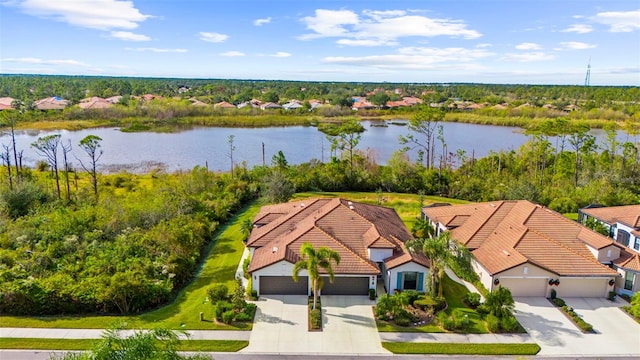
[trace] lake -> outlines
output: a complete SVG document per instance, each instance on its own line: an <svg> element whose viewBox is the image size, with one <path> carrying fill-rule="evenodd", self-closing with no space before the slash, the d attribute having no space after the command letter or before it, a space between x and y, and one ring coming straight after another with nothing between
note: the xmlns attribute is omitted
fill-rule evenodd
<svg viewBox="0 0 640 360"><path fill-rule="evenodd" d="M125 169L131 172L144 172L161 165L168 171L188 170L196 166L208 166L211 170L228 171L230 167L228 136L234 135L234 163L238 164L244 161L248 166L261 165L263 160L262 147L264 142L265 164L270 165L272 156L281 150L291 165L307 162L314 158L323 161L328 161L330 156L330 144L324 135L314 127L294 126L290 127L250 128L199 128L173 133L155 133L151 132L125 133L116 128L101 128L76 131L22 131L15 133L18 150L24 150L24 164L31 166L42 159L30 145L40 137L52 134L61 134L62 142L73 144L73 154L83 161L88 157L76 146L83 137L92 134L101 137L104 153L100 161L102 172L115 172ZM455 153L459 149L466 151L467 156L484 157L491 151L516 150L529 139L520 128L445 122L443 126L447 151ZM408 134L407 126L391 125L384 127L370 126L378 123L364 121L366 130L362 135L358 150L371 150L379 164L384 164L395 151L402 148L398 140L398 136ZM12 139L6 132L0 136L0 144L10 145ZM594 129L593 134L601 141L604 137L604 131ZM618 139L626 142L626 133L619 132ZM70 161L79 167L79 161L72 155ZM410 153L411 159L416 160L416 151ZM440 144L438 140L435 148L439 154Z"/></svg>

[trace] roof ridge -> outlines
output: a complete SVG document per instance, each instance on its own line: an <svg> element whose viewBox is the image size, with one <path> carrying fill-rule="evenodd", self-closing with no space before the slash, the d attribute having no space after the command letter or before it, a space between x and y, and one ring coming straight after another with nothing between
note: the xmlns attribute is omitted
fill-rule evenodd
<svg viewBox="0 0 640 360"><path fill-rule="evenodd" d="M314 224L314 227L323 233L328 237L350 252L358 258L362 259L366 263L370 265L370 266L374 266L373 262L369 259L366 259L355 251L352 248L345 244L341 241L319 227ZM380 269L375 264L376 271L380 271Z"/></svg>
<svg viewBox="0 0 640 360"><path fill-rule="evenodd" d="M256 242L268 234L275 229L276 229L285 222L298 214L303 211L309 206L316 203L321 198L314 198L316 199L311 199L309 204L299 208L297 211L291 211L285 214L270 222L266 225L256 229L265 228L265 231L257 237L253 239L249 239L252 241L247 241L247 245L250 245ZM259 219L262 219L271 213L267 213ZM295 202L297 203L302 203L306 200L301 200ZM283 205L281 204L274 204L273 207L277 205ZM259 212L256 216L260 214Z"/></svg>
<svg viewBox="0 0 640 360"><path fill-rule="evenodd" d="M507 201L505 200L499 200L501 201L497 201L501 204L497 206L495 206L495 208L483 222L477 228L471 235L469 238L470 240L474 238L476 235L498 211ZM488 206L492 206L490 205L495 202L490 202L486 205ZM502 220L496 225L496 226L503 222L502 221ZM482 242L483 244L486 239L485 238Z"/></svg>

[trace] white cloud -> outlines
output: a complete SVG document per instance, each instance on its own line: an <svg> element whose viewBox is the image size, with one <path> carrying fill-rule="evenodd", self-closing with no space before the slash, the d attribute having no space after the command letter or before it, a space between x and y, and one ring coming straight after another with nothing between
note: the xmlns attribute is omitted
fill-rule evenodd
<svg viewBox="0 0 640 360"><path fill-rule="evenodd" d="M1 62L7 62L29 64L51 65L64 66L80 66L84 67L89 66L82 62L74 60L66 59L57 59L49 60L37 58L27 57L22 58L8 58L0 59Z"/></svg>
<svg viewBox="0 0 640 360"><path fill-rule="evenodd" d="M245 53L237 51L228 51L226 52L218 54L221 56L230 57L241 57L245 56Z"/></svg>
<svg viewBox="0 0 640 360"><path fill-rule="evenodd" d="M312 30L314 33L303 35L299 38L304 40L317 38L341 36L348 34L348 30L343 26L348 25L355 25L359 23L358 15L352 11L346 10L333 10L317 9L315 12L315 16L308 16L301 19L301 20L307 27L307 29Z"/></svg>
<svg viewBox="0 0 640 360"><path fill-rule="evenodd" d="M597 45L580 42L571 41L569 42L561 42L560 45L561 47L557 49L560 50L583 50L588 49L595 48L598 46Z"/></svg>
<svg viewBox="0 0 640 360"><path fill-rule="evenodd" d="M592 19L600 24L609 25L609 32L631 32L640 29L640 8L639 10L615 12L617 11L605 12L600 12Z"/></svg>
<svg viewBox="0 0 640 360"><path fill-rule="evenodd" d="M200 32L199 35L200 39L207 42L218 43L220 43L225 41L230 37L227 35L214 32Z"/></svg>
<svg viewBox="0 0 640 360"><path fill-rule="evenodd" d="M566 29L561 31L564 32L574 32L579 34L583 34L588 33L593 31L593 29L591 25L585 24L572 24Z"/></svg>
<svg viewBox="0 0 640 360"><path fill-rule="evenodd" d="M479 68L479 66L473 63L474 61L493 56L494 54L482 49L446 48L407 47L398 49L394 54L365 56L359 57L346 57L340 56L323 58L323 62L332 64L349 65L369 67L384 69L406 69L427 70L442 69L446 68L455 69L468 69Z"/></svg>
<svg viewBox="0 0 640 360"><path fill-rule="evenodd" d="M398 44L396 41L394 41L383 39L340 39L335 42L340 45L355 46L381 46L385 45L390 46L394 46Z"/></svg>
<svg viewBox="0 0 640 360"><path fill-rule="evenodd" d="M284 52L277 52L274 54L268 56L270 56L280 58L284 58L292 56L290 53Z"/></svg>
<svg viewBox="0 0 640 360"><path fill-rule="evenodd" d="M302 40L307 40L319 38L336 37L341 38L336 42L341 45L360 46L377 46L381 45L394 46L398 44L397 39L405 37L431 37L442 36L459 37L467 39L475 39L482 36L478 31L468 29L466 24L459 20L432 18L420 15L416 15L413 11L395 10L380 11L364 10L361 16L350 10L335 10L317 9L314 16L308 16L300 19L311 32L297 37Z"/></svg>
<svg viewBox="0 0 640 360"><path fill-rule="evenodd" d="M531 43L525 42L525 43L518 44L515 48L519 50L539 50L542 48L539 44L535 43Z"/></svg>
<svg viewBox="0 0 640 360"><path fill-rule="evenodd" d="M125 31L113 31L110 33L110 37L122 40L139 42L150 41L151 39L150 37L142 34L136 34L131 32Z"/></svg>
<svg viewBox="0 0 640 360"><path fill-rule="evenodd" d="M549 54L542 52L529 52L527 53L509 53L500 59L509 62L524 62L545 61L555 59L555 55Z"/></svg>
<svg viewBox="0 0 640 360"><path fill-rule="evenodd" d="M134 5L132 1L108 0L24 0L16 3L16 6L22 9L27 14L40 17L47 18L77 26L104 30L117 29L133 29L138 27L139 23L144 21L151 16L142 14Z"/></svg>
<svg viewBox="0 0 640 360"><path fill-rule="evenodd" d="M270 23L272 19L271 17L266 17L268 18L257 19L252 23L256 26L261 26L265 24L269 24Z"/></svg>
<svg viewBox="0 0 640 360"><path fill-rule="evenodd" d="M478 44L474 47L479 48L488 48L493 46L492 44L488 43L480 43L482 44Z"/></svg>
<svg viewBox="0 0 640 360"><path fill-rule="evenodd" d="M145 47L141 48L125 48L125 50L143 52L165 53L185 53L189 51L187 49L175 48L174 49L168 48L158 48L148 47Z"/></svg>

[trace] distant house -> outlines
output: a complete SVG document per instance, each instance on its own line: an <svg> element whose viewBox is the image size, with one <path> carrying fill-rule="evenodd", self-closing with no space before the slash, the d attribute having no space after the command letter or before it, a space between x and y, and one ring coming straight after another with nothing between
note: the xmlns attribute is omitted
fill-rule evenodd
<svg viewBox="0 0 640 360"><path fill-rule="evenodd" d="M370 109L374 109L377 107L371 103L367 101L357 101L359 102L354 102L352 105L352 110Z"/></svg>
<svg viewBox="0 0 640 360"><path fill-rule="evenodd" d="M77 106L83 109L102 109L112 107L114 104L101 97L89 97L91 98L87 98L80 100Z"/></svg>
<svg viewBox="0 0 640 360"><path fill-rule="evenodd" d="M525 104L522 104L514 108L514 109L521 110L523 109L532 107L532 105L528 103L523 103Z"/></svg>
<svg viewBox="0 0 640 360"><path fill-rule="evenodd" d="M571 104L566 106L563 109L563 111L567 112L578 111L580 108L578 106Z"/></svg>
<svg viewBox="0 0 640 360"><path fill-rule="evenodd" d="M303 105L296 101L291 101L287 103L282 105L282 108L286 110L294 110L298 109L303 108Z"/></svg>
<svg viewBox="0 0 640 360"><path fill-rule="evenodd" d="M215 109L216 108L231 109L235 109L236 107L236 106L230 103L225 101L221 101L213 105Z"/></svg>
<svg viewBox="0 0 640 360"><path fill-rule="evenodd" d="M405 101L401 100L399 101L389 101L386 103L386 107L391 108L405 107L409 107L412 105L407 104Z"/></svg>
<svg viewBox="0 0 640 360"><path fill-rule="evenodd" d="M528 201L496 201L463 205L428 207L422 209L423 216L436 230L437 234L450 230L451 237L468 248L474 256L473 266L483 285L490 290L502 286L510 289L513 296L549 297L553 288L559 297L606 297L620 279L619 273L608 265L622 257L621 247L610 239L569 219L554 211Z"/></svg>
<svg viewBox="0 0 640 360"><path fill-rule="evenodd" d="M122 100L123 96L119 95L115 96L113 96L105 99L105 101L110 102L108 103L116 104L120 102Z"/></svg>
<svg viewBox="0 0 640 360"><path fill-rule="evenodd" d="M542 108L550 110L557 110L557 106L556 106L552 104L544 104L542 107Z"/></svg>
<svg viewBox="0 0 640 360"><path fill-rule="evenodd" d="M272 109L279 109L283 107L281 105L272 102L268 102L261 105L260 104L260 108L263 110Z"/></svg>
<svg viewBox="0 0 640 360"><path fill-rule="evenodd" d="M205 107L209 105L195 98L190 98L189 101L190 101L192 106L196 106Z"/></svg>
<svg viewBox="0 0 640 360"><path fill-rule="evenodd" d="M144 101L161 100L163 99L163 97L159 95L151 94L145 94L141 96L141 99Z"/></svg>
<svg viewBox="0 0 640 360"><path fill-rule="evenodd" d="M504 110L508 108L508 104L504 103L500 103L502 104L497 104L491 107L494 109L500 110Z"/></svg>
<svg viewBox="0 0 640 360"><path fill-rule="evenodd" d="M585 224L590 221L594 221L601 224L608 230L609 234L623 249L620 254L620 258L613 260L612 264L623 277L617 289L619 293L625 293L630 295L640 290L640 205L628 205L626 206L604 207L588 207L579 210L579 222Z"/></svg>
<svg viewBox="0 0 640 360"><path fill-rule="evenodd" d="M367 295L370 289L376 289L378 281L382 281L388 293L404 290L425 291L430 263L423 255L410 253L405 246L405 242L413 237L395 211L389 208L335 198L331 199L311 199L262 207L253 221L254 227L246 244L252 254L248 271L252 277L252 287L261 295L312 294L307 272L301 271L298 283L292 280L293 265L301 259L300 249L303 243L310 243L316 248L325 246L338 252L341 258L340 264L334 265L335 279L331 282L325 278L322 295Z"/></svg>
<svg viewBox="0 0 640 360"><path fill-rule="evenodd" d="M410 96L408 97L403 97L402 100L410 106L412 106L423 103L423 100L419 98Z"/></svg>
<svg viewBox="0 0 640 360"><path fill-rule="evenodd" d="M58 97L51 97L47 98L41 99L34 102L34 107L39 110L61 110L65 108L69 103L69 101Z"/></svg>
<svg viewBox="0 0 640 360"><path fill-rule="evenodd" d="M8 97L1 97L0 100L0 110L6 110L14 108L12 106L12 105L15 100L14 98Z"/></svg>

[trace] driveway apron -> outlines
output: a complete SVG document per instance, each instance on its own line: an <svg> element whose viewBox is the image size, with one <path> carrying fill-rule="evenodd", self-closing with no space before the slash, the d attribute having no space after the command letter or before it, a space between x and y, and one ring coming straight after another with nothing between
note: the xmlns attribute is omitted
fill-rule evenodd
<svg viewBox="0 0 640 360"><path fill-rule="evenodd" d="M620 317L616 316L608 320L600 319L597 325L604 331L596 334L585 334L567 318L563 312L552 304L544 297L515 297L516 318L541 348L539 355L603 356L604 355L640 355L638 351L638 334L637 325L629 324ZM610 331L616 326L612 325L604 325L604 323L621 321L626 324L624 332L629 332L636 339L630 344L617 340L621 333ZM582 303L581 300L565 299L569 305ZM590 311L575 309L581 316ZM585 316L585 321L590 322Z"/></svg>
<svg viewBox="0 0 640 360"><path fill-rule="evenodd" d="M349 296L322 296L322 303L323 323L324 327L322 332L308 332L307 296L262 296L256 303L258 307L253 328L251 332L249 346L240 352L252 353L303 354L355 354L388 353L381 345L375 324L371 307L373 303L367 297Z"/></svg>

